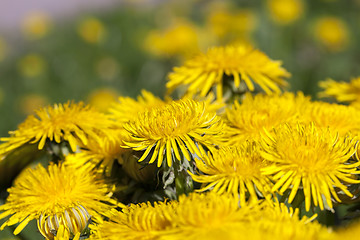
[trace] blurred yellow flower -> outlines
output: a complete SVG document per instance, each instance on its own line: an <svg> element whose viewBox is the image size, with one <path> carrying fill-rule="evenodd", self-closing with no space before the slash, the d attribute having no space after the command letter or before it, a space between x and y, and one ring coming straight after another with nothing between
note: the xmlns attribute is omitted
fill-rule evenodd
<svg viewBox="0 0 360 240"><path fill-rule="evenodd" d="M46 61L41 55L34 53L26 55L19 60L18 65L18 69L21 75L28 78L32 78L37 77L41 75L46 71L47 65Z"/></svg>
<svg viewBox="0 0 360 240"><path fill-rule="evenodd" d="M346 22L339 18L330 16L328 17L324 17L317 20L314 25L314 35L316 39L320 43L324 46L331 51L340 51L346 48L349 43L349 31Z"/></svg>
<svg viewBox="0 0 360 240"><path fill-rule="evenodd" d="M22 26L22 31L26 38L31 39L38 39L42 38L48 34L51 29L52 23L50 16L47 13L43 12L31 12L24 18Z"/></svg>
<svg viewBox="0 0 360 240"><path fill-rule="evenodd" d="M209 26L213 34L217 36L218 38L228 40L236 40L240 38L249 39L251 33L255 30L257 23L257 17L255 13L250 9L245 9L234 11L220 9L214 9L209 15L207 19L207 23Z"/></svg>
<svg viewBox="0 0 360 240"><path fill-rule="evenodd" d="M196 27L192 24L185 21L177 20L164 30L154 30L149 32L144 42L145 48L151 53L157 56L163 57L186 56L193 54L198 51L199 47L198 40L198 36Z"/></svg>
<svg viewBox="0 0 360 240"><path fill-rule="evenodd" d="M271 19L278 23L283 25L290 24L296 21L297 20L303 15L304 11L304 1L302 0L268 0L267 3Z"/></svg>
<svg viewBox="0 0 360 240"><path fill-rule="evenodd" d="M95 64L95 69L96 73L100 78L101 80L110 82L116 79L120 71L120 69L119 62L115 59L111 57L102 57L104 58L100 58Z"/></svg>
<svg viewBox="0 0 360 240"><path fill-rule="evenodd" d="M188 60L180 67L175 67L172 72L168 75L169 80L166 84L169 94L180 86L187 86L185 94L205 96L214 88L216 88L216 97L220 100L222 99L224 86L229 86L237 90L246 86L251 92L255 90L255 84L258 84L265 92L269 94L273 92L280 93L281 91L280 87L288 85L284 78L290 77L290 73L281 66L283 62L270 59L267 55L262 52L247 45L239 45L235 46L215 47L209 49L206 54L201 53Z"/></svg>
<svg viewBox="0 0 360 240"><path fill-rule="evenodd" d="M6 42L5 39L4 40L1 36L0 39L0 62L4 60L7 54L8 49L7 49L8 47Z"/></svg>
<svg viewBox="0 0 360 240"><path fill-rule="evenodd" d="M300 114L300 107L310 101L310 97L306 97L300 92L296 95L290 92L287 92L281 95L271 94L273 95L258 94L254 96L250 93L246 93L242 103L235 101L233 105L227 107L225 116L223 118L228 127L225 129L226 135L229 135L227 142L231 145L241 143L246 140L251 141L256 141L260 139L261 133L265 130L269 131L283 123L296 122Z"/></svg>
<svg viewBox="0 0 360 240"><path fill-rule="evenodd" d="M29 95L22 96L20 99L20 109L23 114L28 115L33 114L35 110L40 109L38 108L43 107L49 103L49 101L47 97L42 95L36 94L27 94Z"/></svg>
<svg viewBox="0 0 360 240"><path fill-rule="evenodd" d="M105 89L99 89L95 90L89 94L88 98L88 102L90 106L101 112L108 112L110 107L111 106L116 102L118 94L114 91L115 90L103 88Z"/></svg>
<svg viewBox="0 0 360 240"><path fill-rule="evenodd" d="M319 93L319 97L331 97L335 98L338 102L345 102L349 103L354 102L360 102L360 77L356 77L358 78L352 78L350 82L338 82L331 79L328 79L324 81L319 82L319 86L325 90Z"/></svg>
<svg viewBox="0 0 360 240"><path fill-rule="evenodd" d="M317 127L326 129L329 128L334 131L335 131L341 136L346 136L347 134L356 135L360 135L360 111L353 106L340 105L335 103L331 104L326 102L316 101L314 102L310 102L304 103L301 107L301 121L308 123L313 122Z"/></svg>
<svg viewBox="0 0 360 240"><path fill-rule="evenodd" d="M100 43L104 41L106 36L106 30L104 24L98 19L93 17L89 17L84 19L79 23L78 28L78 33L83 40L89 43L96 44Z"/></svg>

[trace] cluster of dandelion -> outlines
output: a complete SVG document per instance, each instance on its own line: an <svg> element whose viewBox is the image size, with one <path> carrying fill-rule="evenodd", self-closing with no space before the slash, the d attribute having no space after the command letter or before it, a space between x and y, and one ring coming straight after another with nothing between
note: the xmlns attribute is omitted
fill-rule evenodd
<svg viewBox="0 0 360 240"><path fill-rule="evenodd" d="M0 166L2 187L9 187L6 201L0 208L1 230L7 227L13 228L15 235L20 234L31 220L36 220L39 232L47 239L181 239L185 238L196 239L337 239L360 230L356 225L346 230L323 226L314 220L319 212L336 212L337 207L343 204L355 204L360 191L358 138L360 131L360 111L356 102L355 83L341 83L341 89L331 80L321 83L325 89L322 95L353 101L351 105L332 104L313 100L301 93L284 92L290 74L282 66L280 61L272 60L264 53L246 44L213 48L188 60L181 67L175 67L168 77L166 96L162 99L144 90L137 99L122 97L105 113L99 112L82 103L67 102L40 109L30 116L8 137L1 138L0 153Z"/></svg>

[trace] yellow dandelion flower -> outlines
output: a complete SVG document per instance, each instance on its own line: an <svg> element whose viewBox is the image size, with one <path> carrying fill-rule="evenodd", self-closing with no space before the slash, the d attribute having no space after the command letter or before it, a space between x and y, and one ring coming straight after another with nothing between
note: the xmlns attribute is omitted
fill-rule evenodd
<svg viewBox="0 0 360 240"><path fill-rule="evenodd" d="M146 49L151 53L157 56L163 57L184 56L188 56L197 52L198 50L198 35L196 27L192 24L188 22L181 20L177 20L166 29L162 30L154 30L149 33L144 41Z"/></svg>
<svg viewBox="0 0 360 240"><path fill-rule="evenodd" d="M264 158L273 163L261 169L263 174L273 176L274 184L271 191L278 191L281 195L288 189L292 189L287 202L292 202L299 189L303 189L305 200L306 211L309 211L312 202L315 206L319 206L323 210L325 200L329 208L333 208L332 199L341 202L334 188L339 189L349 196L352 196L345 185L347 183L359 183L360 181L353 178L354 174L360 173L357 168L360 164L360 162L350 163L348 161L351 156L355 153L356 148L354 143L355 139L339 136L328 129L317 128L314 124L303 125L299 124L295 125L283 125L277 128L274 133L265 132L261 143L263 148L261 154Z"/></svg>
<svg viewBox="0 0 360 240"><path fill-rule="evenodd" d="M255 90L254 82L257 84L267 93L275 92L280 93L280 86L286 86L287 84L284 78L291 76L285 69L281 67L281 62L272 60L262 52L245 45L237 46L214 47L209 49L206 54L200 54L185 62L183 66L174 68L172 73L169 74L169 80L166 85L169 93L173 92L178 86L185 85L187 88L187 93L195 94L198 93L202 96L206 96L211 89L216 86L217 97L221 99L223 95L223 89L225 78L232 77L235 88L239 88L243 81L251 92Z"/></svg>
<svg viewBox="0 0 360 240"><path fill-rule="evenodd" d="M121 147L122 141L127 139L127 133L124 129L116 130L107 130L107 134L100 136L95 139L89 139L86 146L82 147L80 152L66 156L65 162L71 165L76 167L80 167L85 164L90 164L93 168L97 168L101 171L106 173L106 175L110 175L113 164L116 161L122 164L123 162L123 154L129 150Z"/></svg>
<svg viewBox="0 0 360 240"><path fill-rule="evenodd" d="M94 91L89 94L88 99L89 105L101 112L108 112L109 109L112 104L116 102L117 96L118 95L114 90L110 89L104 89L98 89Z"/></svg>
<svg viewBox="0 0 360 240"><path fill-rule="evenodd" d="M260 193L260 197L264 197L269 195L271 187L271 180L266 176L262 176L260 169L267 165L265 160L260 155L258 147L254 143L246 142L242 145L239 145L235 147L223 147L218 150L212 151L212 155L205 156L200 160L196 158L196 166L200 173L196 175L189 172L194 181L207 184L197 191L205 191L210 189L218 194L229 193L240 198L240 204L243 205L246 203L246 199L250 197L250 201L257 201Z"/></svg>
<svg viewBox="0 0 360 240"><path fill-rule="evenodd" d="M331 97L335 98L338 102L353 102L357 101L360 102L360 77L356 77L358 78L352 78L350 82L338 82L331 79L327 79L326 81L321 81L319 84L320 87L324 89L324 91L319 93L319 97Z"/></svg>
<svg viewBox="0 0 360 240"><path fill-rule="evenodd" d="M118 123L121 125L135 118L139 112L143 112L152 108L160 106L167 104L162 100L151 93L145 90L141 90L141 95L137 97L137 100L129 97L119 97L117 103L115 103L110 107L109 112L111 113L111 117Z"/></svg>
<svg viewBox="0 0 360 240"><path fill-rule="evenodd" d="M31 78L37 77L43 74L46 70L47 66L46 62L43 57L38 54L32 53L34 54L29 54L20 59L18 63L18 67L19 71L24 77Z"/></svg>
<svg viewBox="0 0 360 240"><path fill-rule="evenodd" d="M144 161L147 156L151 156L149 163L153 163L157 158L157 166L161 167L164 157L169 167L171 167L173 162L173 154L178 161L182 160L181 153L187 160L191 160L189 152L201 156L204 152L203 145L208 147L211 143L208 142L209 137L220 133L223 125L216 113L207 111L204 103L198 102L188 99L169 102L171 103L154 108L144 112L140 112L135 120L125 123L124 127L131 135L131 139L123 143L136 151L145 151L138 162Z"/></svg>
<svg viewBox="0 0 360 240"><path fill-rule="evenodd" d="M347 226L343 227L337 228L334 235L335 235L334 240L339 240L353 238L354 236L358 236L360 233L360 222L357 220L355 220L355 221Z"/></svg>
<svg viewBox="0 0 360 240"><path fill-rule="evenodd" d="M325 17L318 19L314 26L314 34L319 43L323 45L328 49L332 51L338 51L342 50L346 48L349 42L349 31L346 22L339 18L328 16L330 17Z"/></svg>
<svg viewBox="0 0 360 240"><path fill-rule="evenodd" d="M226 239L228 238L221 238L221 233L227 236L226 230L234 226L238 226L238 223L244 223L248 221L252 218L256 218L260 214L259 207L260 205L245 206L239 207L238 198L226 195L220 195L209 192L205 194L198 194L192 193L188 196L182 194L179 198L179 202L176 207L174 216L172 220L175 226L177 231L172 234L174 236L166 236L166 239L184 239L184 235L191 239L209 239L205 237L210 237L210 239L216 239L210 236L217 236L217 239Z"/></svg>
<svg viewBox="0 0 360 240"><path fill-rule="evenodd" d="M213 33L221 39L225 39L230 37L234 38L243 37L247 38L252 31L256 28L257 21L257 17L253 11L249 9L244 9L236 11L232 11L225 9L214 9L209 15L207 22Z"/></svg>
<svg viewBox="0 0 360 240"><path fill-rule="evenodd" d="M0 154L7 154L17 148L27 143L33 144L38 142L38 148L39 150L43 149L47 140L54 141L59 144L62 141L66 141L70 144L71 150L75 152L77 147L78 146L87 144L89 138L96 138L101 133L106 134L105 130L111 126L112 122L103 114L97 112L81 102L76 104L69 102L65 104L58 104L37 110L35 115L28 116L26 120L18 126L18 130L9 132L12 136L0 139L6 142L0 145Z"/></svg>
<svg viewBox="0 0 360 240"><path fill-rule="evenodd" d="M104 180L100 179L86 168L74 168L62 165L50 165L47 169L40 165L33 169L26 169L15 182L13 187L8 189L9 195L5 204L0 206L0 219L10 216L0 228L1 230L8 226L20 223L13 232L16 235L21 232L31 220L37 219L40 233L47 239L53 239L55 235L59 232L68 231L71 236L79 236L82 231L86 228L90 218L96 222L102 221L102 216L111 217L111 209L118 205L115 200L109 198L109 189ZM63 226L61 231L59 226Z"/></svg>
<svg viewBox="0 0 360 240"><path fill-rule="evenodd" d="M96 44L103 42L105 39L106 31L105 27L102 22L98 19L93 17L89 17L84 19L79 23L78 29L78 33L83 40L89 43Z"/></svg>
<svg viewBox="0 0 360 240"><path fill-rule="evenodd" d="M303 15L304 11L304 1L302 0L268 0L267 2L270 15L271 19L280 24L285 25L290 24L294 22L300 18Z"/></svg>
<svg viewBox="0 0 360 240"><path fill-rule="evenodd" d="M224 117L224 121L229 127L225 130L229 136L229 144L240 143L246 140L258 140L263 129L270 131L275 127L282 123L294 121L299 117L299 107L310 101L309 97L305 97L300 91L297 95L288 92L281 95L270 95L258 94L253 97L250 93L246 94L241 104L235 100L234 105L226 109L226 113Z"/></svg>
<svg viewBox="0 0 360 240"><path fill-rule="evenodd" d="M23 25L22 27L23 33L27 38L32 39L39 39L45 37L49 32L51 28L52 23L50 17L47 13L43 12L32 12L28 15L27 15L23 21Z"/></svg>
<svg viewBox="0 0 360 240"><path fill-rule="evenodd" d="M121 212L116 212L113 218L98 225L91 225L90 227L94 232L90 239L113 240L121 239L126 240L152 240L159 239L159 236L166 234L172 226L172 213L177 202L168 202L157 202L153 204L148 203L132 204L123 208Z"/></svg>
<svg viewBox="0 0 360 240"><path fill-rule="evenodd" d="M345 136L347 134L358 135L360 132L360 111L354 107L336 104L332 104L324 102L314 101L316 102L309 102L301 106L302 110L300 111L303 113L300 119L306 123L313 122L317 127L324 128L329 128L334 131L338 132L341 136Z"/></svg>

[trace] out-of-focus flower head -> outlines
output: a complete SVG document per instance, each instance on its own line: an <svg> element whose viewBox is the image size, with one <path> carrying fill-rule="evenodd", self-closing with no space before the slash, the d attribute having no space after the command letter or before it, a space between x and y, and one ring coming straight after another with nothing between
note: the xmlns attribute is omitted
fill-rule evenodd
<svg viewBox="0 0 360 240"><path fill-rule="evenodd" d="M340 18L336 17L329 16L327 17L323 17L318 19L314 24L314 35L317 41L327 49L334 52L343 50L348 46L349 42L349 32L348 27L346 22Z"/></svg>
<svg viewBox="0 0 360 240"><path fill-rule="evenodd" d="M356 77L358 78L353 78L348 82L338 82L331 79L328 79L324 81L319 82L319 86L325 90L318 94L320 98L321 97L330 97L334 98L339 102L344 102L348 103L355 102L360 102L360 77Z"/></svg>
<svg viewBox="0 0 360 240"><path fill-rule="evenodd" d="M140 95L135 99L128 97L122 97L122 96L118 98L118 102L114 103L109 110L111 114L110 115L112 119L121 126L125 123L136 118L137 114L144 111L149 110L154 107L158 107L166 104L166 101L164 101L158 97L154 96L152 93L147 91L143 89Z"/></svg>
<svg viewBox="0 0 360 240"><path fill-rule="evenodd" d="M39 11L34 11L36 12L31 12L24 18L22 26L22 31L26 38L31 39L40 39L44 37L48 34L51 29L52 25L52 21L49 15L45 12Z"/></svg>
<svg viewBox="0 0 360 240"><path fill-rule="evenodd" d="M101 80L109 82L114 81L118 75L120 71L120 66L118 61L112 57L102 57L104 58L100 58L95 64L95 67L96 73L100 78Z"/></svg>
<svg viewBox="0 0 360 240"><path fill-rule="evenodd" d="M198 51L199 47L198 40L198 35L196 26L188 21L176 19L168 26L162 30L153 30L149 32L144 42L145 48L151 53L157 56L164 57L190 56Z"/></svg>
<svg viewBox="0 0 360 240"><path fill-rule="evenodd" d="M196 174L189 173L192 177L194 181L203 183L203 187L199 191L204 191L209 190L221 194L228 193L240 198L240 205L245 205L248 200L252 202L257 201L259 197L268 197L270 200L270 191L272 184L270 179L266 176L262 176L261 172L261 168L267 165L266 161L261 157L258 146L253 142L246 142L241 145L236 145L232 147L223 147L218 150L213 150L211 154L195 160L197 168L199 172Z"/></svg>
<svg viewBox="0 0 360 240"><path fill-rule="evenodd" d="M104 89L97 89L90 93L88 97L88 101L89 105L93 107L95 109L101 112L108 112L110 107L111 106L115 103L118 95L113 89L102 88Z"/></svg>
<svg viewBox="0 0 360 240"><path fill-rule="evenodd" d="M26 169L16 180L13 187L8 189L9 195L5 204L0 206L0 219L10 216L3 224L0 229L20 223L14 230L15 235L21 232L31 220L38 219L38 228L41 234L47 239L54 239L54 235L60 239L61 235L74 237L75 239L79 239L80 235L84 233L91 218L94 222L101 222L103 216L110 217L112 209L118 206L117 202L111 198L111 192L105 181L99 178L85 166L76 169L69 166L51 164L46 168L40 165L33 169Z"/></svg>
<svg viewBox="0 0 360 240"><path fill-rule="evenodd" d="M342 105L334 103L333 104L319 101L311 102L304 103L301 107L301 121L307 123L311 123L315 124L318 128L322 128L326 129L329 128L337 132L341 136L345 136L348 134L355 136L360 134L360 111L354 107L350 106Z"/></svg>
<svg viewBox="0 0 360 240"><path fill-rule="evenodd" d="M97 44L101 43L105 40L106 36L106 29L104 25L98 18L92 17L88 17L81 20L78 25L78 33L81 38L86 42L93 44Z"/></svg>
<svg viewBox="0 0 360 240"><path fill-rule="evenodd" d="M35 53L31 53L24 56L19 60L18 65L18 69L21 75L28 78L33 78L38 77L44 73L47 67L47 64L45 59L40 55Z"/></svg>
<svg viewBox="0 0 360 240"><path fill-rule="evenodd" d="M226 128L226 132L229 136L227 142L231 145L241 143L246 140L253 141L259 140L264 129L268 131L272 131L272 129L283 123L296 122L300 114L300 107L310 101L310 97L305 97L300 91L297 95L287 92L281 95L271 94L273 95L258 94L253 96L249 93L245 94L244 98L241 104L237 101L226 109L226 114L223 116L225 123L230 127Z"/></svg>
<svg viewBox="0 0 360 240"><path fill-rule="evenodd" d="M267 4L269 13L272 20L279 24L284 25L290 24L294 22L300 18L304 13L305 4L303 0L267 0Z"/></svg>
<svg viewBox="0 0 360 240"><path fill-rule="evenodd" d="M322 211L326 207L328 209L333 209L333 201L341 202L337 194L337 188L350 197L354 196L347 188L347 184L355 184L360 183L354 176L360 173L358 169L360 161L349 162L349 159L353 156L356 151L356 144L357 139L339 136L336 132L329 129L318 128L313 124L285 124L276 128L273 133L265 132L261 140L262 150L261 154L270 164L262 169L262 174L273 176L274 184L271 191L283 194L287 189L291 190L287 202L292 203L299 191L303 191L306 211L310 211L310 205L319 206Z"/></svg>
<svg viewBox="0 0 360 240"><path fill-rule="evenodd" d="M152 204L150 202L137 204L132 204L123 208L121 212L115 211L113 217L99 225L91 225L90 227L93 231L92 239L103 240L116 240L120 239L127 240L152 240L159 239L160 236L166 236L171 231L173 214L174 209L178 202L166 202L156 202Z"/></svg>
<svg viewBox="0 0 360 240"><path fill-rule="evenodd" d="M48 98L45 96L38 94L27 94L29 95L25 95L20 98L20 109L23 114L29 115L34 113L34 111L42 107L46 106L49 102Z"/></svg>
<svg viewBox="0 0 360 240"><path fill-rule="evenodd" d="M233 10L233 7L231 10L231 6L225 6L219 7L216 5L211 8L208 16L206 22L211 31L220 41L225 42L237 40L249 41L251 33L256 29L257 23L257 17L254 11L250 9Z"/></svg>
<svg viewBox="0 0 360 240"><path fill-rule="evenodd" d="M281 66L282 62L273 60L260 51L253 48L247 45L239 45L237 46L213 47L208 50L206 54L201 53L186 61L183 66L174 68L172 72L168 75L169 80L166 84L169 94L180 86L186 86L186 94L200 94L200 96L206 96L212 89L216 88L216 96L220 101L223 96L223 88L228 87L238 89L244 85L251 91L255 90L255 84L259 85L265 92L269 94L273 92L280 93L280 87L286 86L287 82L283 79L291 75Z"/></svg>

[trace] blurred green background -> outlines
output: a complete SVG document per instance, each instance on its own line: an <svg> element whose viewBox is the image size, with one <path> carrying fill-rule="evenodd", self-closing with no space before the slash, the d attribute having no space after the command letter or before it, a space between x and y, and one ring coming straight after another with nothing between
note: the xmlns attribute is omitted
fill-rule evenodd
<svg viewBox="0 0 360 240"><path fill-rule="evenodd" d="M270 58L283 61L284 67L293 74L290 83L290 90L295 91L300 90L315 97L318 90L317 81L329 78L347 81L359 75L360 48L357 42L360 32L360 1L356 0L334 1L324 0L307 1L303 0L233 1L202 1L198 0L180 1L122 1L116 6L97 12L82 12L70 18L54 18L45 11L28 12L17 30L0 32L0 109L1 117L0 132L3 137L36 108L56 102L77 101L84 100L103 109L119 95L136 96L143 87L162 97L165 91L166 76L173 66L180 65L184 60L199 51L205 51L209 46L248 42L265 52Z"/></svg>
<svg viewBox="0 0 360 240"><path fill-rule="evenodd" d="M5 136L37 108L49 104L83 100L104 111L119 95L136 97L142 88L162 97L165 92L166 76L172 67L181 65L183 61L200 51L206 51L208 47L243 42L251 44L263 51L272 59L283 61L283 65L292 75L289 90L294 91L300 90L315 98L319 89L316 82L330 78L347 81L360 75L360 47L358 43L360 32L360 0L271 0L263 1L247 0L237 1L213 0L161 1L129 0L98 11L84 11L72 17L54 18L50 13L43 10L29 11L16 29L0 31L0 136ZM33 224L23 231L21 239L40 239ZM0 232L0 240L5 238L11 229Z"/></svg>

